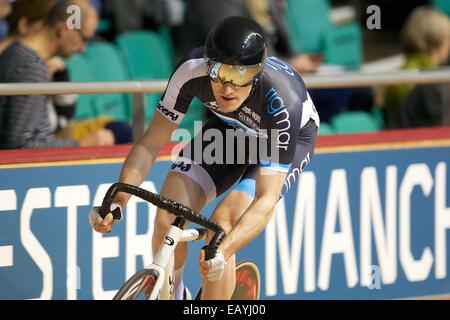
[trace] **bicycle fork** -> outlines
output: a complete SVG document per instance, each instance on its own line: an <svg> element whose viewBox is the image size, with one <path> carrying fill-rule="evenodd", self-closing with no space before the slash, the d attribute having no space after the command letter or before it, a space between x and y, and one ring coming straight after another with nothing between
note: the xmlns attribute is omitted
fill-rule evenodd
<svg viewBox="0 0 450 320"><path fill-rule="evenodd" d="M168 232L165 236L164 240L154 259L153 263L147 268L156 270L158 275L156 281L154 289L150 295L149 299L153 300L157 299L159 293L159 299L168 300L175 300L175 280L174 255L175 249L183 234L183 227L185 223L185 219L177 217L171 226Z"/></svg>

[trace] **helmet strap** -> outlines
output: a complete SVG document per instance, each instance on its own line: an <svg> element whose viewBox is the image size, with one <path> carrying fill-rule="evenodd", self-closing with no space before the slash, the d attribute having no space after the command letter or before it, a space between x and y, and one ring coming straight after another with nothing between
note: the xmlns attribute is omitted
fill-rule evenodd
<svg viewBox="0 0 450 320"><path fill-rule="evenodd" d="M261 76L257 76L254 81L252 85L252 88L249 96L253 95L256 89L256 86L259 81L259 77Z"/></svg>

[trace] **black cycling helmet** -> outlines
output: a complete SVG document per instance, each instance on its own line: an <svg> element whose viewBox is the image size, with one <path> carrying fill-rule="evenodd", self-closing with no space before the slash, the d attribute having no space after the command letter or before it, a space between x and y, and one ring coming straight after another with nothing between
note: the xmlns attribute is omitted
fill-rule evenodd
<svg viewBox="0 0 450 320"><path fill-rule="evenodd" d="M252 20L241 17L231 17L224 20L214 27L208 36L205 46L204 56L206 62L209 67L209 75L213 81L228 82L238 86L248 85L261 73L265 65L267 54L267 48L263 30L260 25Z"/></svg>

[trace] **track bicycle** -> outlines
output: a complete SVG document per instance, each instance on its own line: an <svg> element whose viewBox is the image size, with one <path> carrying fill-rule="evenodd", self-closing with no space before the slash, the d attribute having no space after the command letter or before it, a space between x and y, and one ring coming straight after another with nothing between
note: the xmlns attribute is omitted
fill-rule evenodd
<svg viewBox="0 0 450 320"><path fill-rule="evenodd" d="M174 252L178 242L204 240L209 229L214 234L209 244L204 247L206 261L214 258L217 249L225 237L225 233L222 227L210 219L181 204L162 196L132 185L121 183L115 183L110 187L105 196L100 209L100 215L104 218L110 211L111 203L118 192L124 192L138 197L176 216L165 237L164 241L155 255L152 263L136 273L122 285L112 300L175 300L175 285ZM236 267L236 286L231 300L258 300L260 289L260 275L256 264L250 261L240 261ZM182 229L187 220L200 226L202 228ZM201 288L194 299L199 300L201 295ZM116 209L112 213L115 218L120 214Z"/></svg>

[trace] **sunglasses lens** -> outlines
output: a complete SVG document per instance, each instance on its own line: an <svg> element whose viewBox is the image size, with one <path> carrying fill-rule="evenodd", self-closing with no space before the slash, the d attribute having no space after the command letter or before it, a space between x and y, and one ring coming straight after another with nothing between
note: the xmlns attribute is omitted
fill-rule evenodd
<svg viewBox="0 0 450 320"><path fill-rule="evenodd" d="M263 67L262 65L246 66L238 66L223 64L217 62L213 62L210 66L209 71L209 75L213 82L225 84L230 83L238 87L244 87L252 84L256 76L262 71Z"/></svg>

